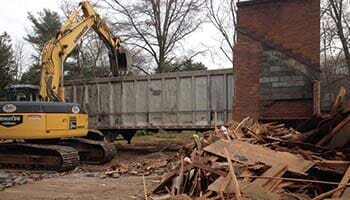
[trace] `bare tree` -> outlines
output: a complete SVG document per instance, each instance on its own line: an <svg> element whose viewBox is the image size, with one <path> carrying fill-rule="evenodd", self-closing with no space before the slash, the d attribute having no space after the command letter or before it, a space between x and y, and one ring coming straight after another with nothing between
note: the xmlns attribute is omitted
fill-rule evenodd
<svg viewBox="0 0 350 200"><path fill-rule="evenodd" d="M15 81L18 82L19 82L20 79L22 74L23 70L25 67L27 63L26 62L28 58L28 57L25 52L26 52L24 48L24 43L22 42L16 42L14 46L14 52L15 76Z"/></svg>
<svg viewBox="0 0 350 200"><path fill-rule="evenodd" d="M233 64L233 49L236 42L236 38L237 10L236 4L240 0L207 0L206 4L207 12L207 16L211 23L219 32L221 36L220 43L220 49L227 59Z"/></svg>
<svg viewBox="0 0 350 200"><path fill-rule="evenodd" d="M204 8L205 0L142 0L130 1L127 3L121 0L104 0L110 8L118 14L115 20L115 24L122 27L124 39L129 44L145 52L151 56L156 64L156 68L155 71L159 73L165 72L167 63L171 63L174 59L174 50L181 45L181 41L189 35L197 30L204 21L205 20L200 14L203 8Z"/></svg>
<svg viewBox="0 0 350 200"><path fill-rule="evenodd" d="M321 52L321 63L322 71L321 82L325 100L332 102L336 96L340 86L348 86L350 79L350 56L349 52L350 32L349 26L350 18L350 5L349 7L350 0L322 0L321 3Z"/></svg>
<svg viewBox="0 0 350 200"><path fill-rule="evenodd" d="M350 25L349 27L350 21L350 0L326 0L325 5L324 11L325 15L324 18L328 19L327 27L326 31L329 31L328 35L330 43L332 50L338 49L340 54L344 56L345 62L349 76L350 70Z"/></svg>

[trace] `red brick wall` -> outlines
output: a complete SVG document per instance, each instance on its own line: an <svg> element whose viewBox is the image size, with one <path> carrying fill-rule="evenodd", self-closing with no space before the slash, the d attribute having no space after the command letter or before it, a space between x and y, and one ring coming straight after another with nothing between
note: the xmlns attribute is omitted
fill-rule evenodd
<svg viewBox="0 0 350 200"><path fill-rule="evenodd" d="M273 1L270 1L266 3L259 3L245 6L243 5L239 6L238 25L239 26L266 36L267 38L280 44L296 53L301 53L306 57L311 59L313 63L319 63L320 57L320 0L277 0Z"/></svg>
<svg viewBox="0 0 350 200"><path fill-rule="evenodd" d="M313 63L319 66L320 54L320 0L254 0L249 3L241 3L238 8L238 26L261 35L265 36L266 40L271 40L275 43L281 45L285 50L290 50L295 54L299 54L308 59ZM234 50L234 70L235 84L233 112L233 119L238 121L248 116L257 119L279 119L296 119L308 117L312 114L312 101L297 100L293 102L280 102L271 104L271 102L261 101L259 95L259 89L260 85L259 81L260 73L262 49L262 44L242 34L238 34L238 40ZM288 110L293 112L283 112Z"/></svg>
<svg viewBox="0 0 350 200"><path fill-rule="evenodd" d="M260 119L269 120L282 120L301 119L305 119L306 116L311 116L313 113L313 106L312 101L304 100L299 100L295 101L261 101L260 104L261 105L260 110Z"/></svg>
<svg viewBox="0 0 350 200"><path fill-rule="evenodd" d="M239 66L234 69L234 86L235 84L233 111L233 119L239 121L248 116L258 120L259 116L259 68L261 64L261 44L244 35L238 34L238 40L234 50L234 66Z"/></svg>

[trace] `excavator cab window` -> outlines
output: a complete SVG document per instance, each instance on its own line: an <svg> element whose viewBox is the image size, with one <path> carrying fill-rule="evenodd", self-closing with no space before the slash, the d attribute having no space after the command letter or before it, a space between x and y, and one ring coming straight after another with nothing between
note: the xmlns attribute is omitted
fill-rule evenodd
<svg viewBox="0 0 350 200"><path fill-rule="evenodd" d="M7 96L7 101L37 101L39 100L38 95L39 91L39 87L38 86L28 85L11 85L7 87L6 86Z"/></svg>

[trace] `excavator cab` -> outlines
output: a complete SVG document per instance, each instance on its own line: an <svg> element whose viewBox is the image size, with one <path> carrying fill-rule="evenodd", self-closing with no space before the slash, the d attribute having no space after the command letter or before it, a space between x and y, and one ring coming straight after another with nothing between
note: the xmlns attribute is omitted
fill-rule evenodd
<svg viewBox="0 0 350 200"><path fill-rule="evenodd" d="M25 84L23 85L10 85L5 88L7 95L7 101L39 101L39 86Z"/></svg>

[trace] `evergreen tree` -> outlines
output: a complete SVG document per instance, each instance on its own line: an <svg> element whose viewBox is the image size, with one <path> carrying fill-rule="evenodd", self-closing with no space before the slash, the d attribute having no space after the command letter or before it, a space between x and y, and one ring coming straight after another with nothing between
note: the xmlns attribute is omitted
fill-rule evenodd
<svg viewBox="0 0 350 200"><path fill-rule="evenodd" d="M32 33L27 34L27 35L24 39L30 43L31 43L35 51L32 55L33 60L33 64L29 67L28 71L23 74L21 81L23 83L39 85L40 71L41 64L40 66L41 55L44 44L54 37L55 37L61 26L60 17L57 12L48 10L47 8L42 11L37 13L37 16L36 16L29 12L27 17L32 25Z"/></svg>
<svg viewBox="0 0 350 200"><path fill-rule="evenodd" d="M14 53L12 48L11 39L9 35L5 32L1 34L0 35L0 85L0 99L2 99L6 96L5 87L12 82L15 74L15 70Z"/></svg>

